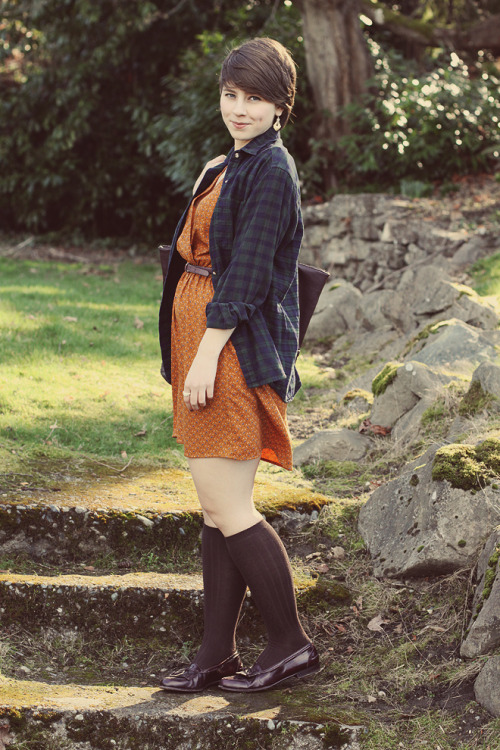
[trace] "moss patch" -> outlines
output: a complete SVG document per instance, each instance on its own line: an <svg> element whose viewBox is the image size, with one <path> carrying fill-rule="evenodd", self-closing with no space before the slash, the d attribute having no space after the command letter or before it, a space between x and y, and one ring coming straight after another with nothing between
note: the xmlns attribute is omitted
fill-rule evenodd
<svg viewBox="0 0 500 750"><path fill-rule="evenodd" d="M446 480L455 488L466 490L475 490L480 489L487 485L491 484L492 479L500 474L500 439L490 438L477 446L454 444L440 448L436 453L433 464L432 475L433 480L438 481Z"/></svg>
<svg viewBox="0 0 500 750"><path fill-rule="evenodd" d="M426 326L408 342L405 348L402 353L401 357L406 357L418 342L422 341L430 337L429 336L437 333L440 327L447 323L444 321L436 323L431 323Z"/></svg>
<svg viewBox="0 0 500 750"><path fill-rule="evenodd" d="M479 381L472 381L469 389L462 399L462 401L459 407L459 414L462 416L473 416L482 411L491 407L492 403L497 400L496 397L491 394L484 391Z"/></svg>
<svg viewBox="0 0 500 750"><path fill-rule="evenodd" d="M351 599L351 594L348 588L341 583L320 576L316 581L316 585L309 588L300 594L300 605L310 614L317 614L323 612L329 612L333 606L348 603Z"/></svg>
<svg viewBox="0 0 500 750"><path fill-rule="evenodd" d="M395 378L397 374L398 369L404 365L392 361L387 363L372 381L372 393L376 396L382 395Z"/></svg>
<svg viewBox="0 0 500 750"><path fill-rule="evenodd" d="M363 399L369 404L373 404L373 395L367 391L359 388L356 388L349 391L344 395L343 400L346 403L350 402L358 398Z"/></svg>

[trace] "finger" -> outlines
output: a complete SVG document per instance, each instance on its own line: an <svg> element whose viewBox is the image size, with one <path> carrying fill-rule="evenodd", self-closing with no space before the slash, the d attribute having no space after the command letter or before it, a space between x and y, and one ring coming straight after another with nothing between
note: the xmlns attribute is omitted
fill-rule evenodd
<svg viewBox="0 0 500 750"><path fill-rule="evenodd" d="M212 399L214 394L214 386L213 384L209 386L208 386L206 391L206 395L207 399Z"/></svg>

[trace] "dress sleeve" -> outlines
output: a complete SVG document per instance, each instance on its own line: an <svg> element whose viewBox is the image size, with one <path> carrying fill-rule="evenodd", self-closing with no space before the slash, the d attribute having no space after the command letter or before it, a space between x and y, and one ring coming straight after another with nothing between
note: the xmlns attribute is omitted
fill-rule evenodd
<svg viewBox="0 0 500 750"><path fill-rule="evenodd" d="M212 301L206 305L207 327L225 329L236 327L240 322L249 320L257 308L263 304L268 294L272 279L274 258L280 247L288 243L295 233L298 221L300 199L296 185L288 172L280 167L271 166L252 187L249 197L241 205L235 222L236 228L230 263L218 279Z"/></svg>

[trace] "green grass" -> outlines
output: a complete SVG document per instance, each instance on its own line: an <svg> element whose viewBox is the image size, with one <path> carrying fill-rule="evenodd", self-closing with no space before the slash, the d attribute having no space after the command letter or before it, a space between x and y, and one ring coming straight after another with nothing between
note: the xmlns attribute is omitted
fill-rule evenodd
<svg viewBox="0 0 500 750"><path fill-rule="evenodd" d="M160 457L175 444L171 436L171 404L170 393L159 373L160 360L157 339L157 313L161 287L155 266L124 263L118 265L93 267L0 259L0 437L10 451L18 447L56 447L103 457L123 458L122 452L135 456Z"/></svg>
<svg viewBox="0 0 500 750"><path fill-rule="evenodd" d="M25 472L27 466L45 461L63 464L73 460L76 470L83 457L91 457L124 467L129 460L177 465L183 450L172 437L172 409L170 388L161 377L157 325L161 286L160 266L126 261L110 265L63 264L55 262L0 259L0 462L7 471ZM327 380L311 357L301 355L299 366L306 387L320 386Z"/></svg>
<svg viewBox="0 0 500 750"><path fill-rule="evenodd" d="M500 300L500 251L475 263L470 270L474 280L473 287L478 294L482 296L488 296L493 295Z"/></svg>

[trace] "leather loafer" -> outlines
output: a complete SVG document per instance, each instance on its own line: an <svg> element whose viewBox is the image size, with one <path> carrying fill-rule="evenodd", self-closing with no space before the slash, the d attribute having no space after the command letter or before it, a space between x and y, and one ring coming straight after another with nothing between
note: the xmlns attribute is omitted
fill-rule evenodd
<svg viewBox="0 0 500 750"><path fill-rule="evenodd" d="M196 663L192 663L187 669L178 671L164 678L161 682L160 687L165 690L180 692L199 692L207 688L218 684L221 679L229 675L233 675L242 668L242 664L239 655L235 653L219 664L215 666L205 669L201 669Z"/></svg>
<svg viewBox="0 0 500 750"><path fill-rule="evenodd" d="M224 677L219 683L219 687L225 690L237 692L256 692L270 689L290 678L301 678L319 671L320 667L319 656L316 649L312 643L308 643L306 646L271 667L263 669L257 664L246 672L237 672L234 676Z"/></svg>

